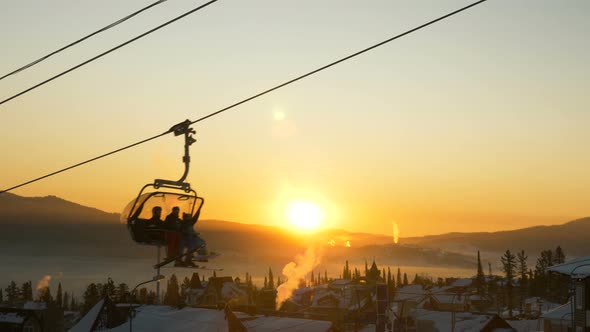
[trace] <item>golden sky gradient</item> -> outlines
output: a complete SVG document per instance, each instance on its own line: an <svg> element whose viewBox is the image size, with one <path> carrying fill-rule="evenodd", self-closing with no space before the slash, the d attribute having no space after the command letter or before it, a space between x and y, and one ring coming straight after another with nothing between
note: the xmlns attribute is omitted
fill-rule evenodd
<svg viewBox="0 0 590 332"><path fill-rule="evenodd" d="M398 221L402 237L458 231L488 231L558 223L589 215L590 180L589 163L590 48L586 42L590 26L588 1L522 1L492 0L453 18L195 126L198 141L192 148L193 163L189 181L206 199L203 217L269 225L284 220L276 214L278 204L287 195L310 196L327 208L330 226L365 232L390 234L392 221ZM293 1L261 0L253 1L222 1L115 53L0 107L0 188L8 187L155 134L187 118L195 119L286 80L470 3L466 1ZM108 211L120 211L144 184L156 178L177 178L181 172L182 141L170 136L13 192L25 196L53 195ZM48 2L25 0L6 4L0 14L0 39L3 43L0 70L2 74L150 3L138 0L89 3L60 0ZM25 72L0 81L0 96L5 98L196 6L200 1L171 0L144 15Z"/></svg>

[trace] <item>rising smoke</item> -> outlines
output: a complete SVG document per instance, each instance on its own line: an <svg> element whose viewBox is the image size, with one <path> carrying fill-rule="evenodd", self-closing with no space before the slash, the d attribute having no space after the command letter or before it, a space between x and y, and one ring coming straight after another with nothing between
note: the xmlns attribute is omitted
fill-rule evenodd
<svg viewBox="0 0 590 332"><path fill-rule="evenodd" d="M48 287L52 277L51 275L45 275L37 282L36 289L37 291L42 290Z"/></svg>
<svg viewBox="0 0 590 332"><path fill-rule="evenodd" d="M395 244L397 244L399 239L399 228L397 222L393 221L393 240Z"/></svg>
<svg viewBox="0 0 590 332"><path fill-rule="evenodd" d="M283 302L290 298L294 290L298 288L300 280L305 278L307 274L320 264L323 249L320 247L311 245L313 246L308 247L303 255L298 255L293 262L288 263L282 270L282 274L286 277L286 281L277 288L277 310L279 309Z"/></svg>

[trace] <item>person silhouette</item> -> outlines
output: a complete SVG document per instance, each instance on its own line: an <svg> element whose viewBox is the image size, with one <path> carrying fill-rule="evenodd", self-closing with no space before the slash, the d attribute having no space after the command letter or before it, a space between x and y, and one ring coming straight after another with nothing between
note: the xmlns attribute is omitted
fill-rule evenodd
<svg viewBox="0 0 590 332"><path fill-rule="evenodd" d="M174 206L170 214L166 217L164 222L165 230L165 236L167 247L167 258L169 259L178 256L182 253L180 245L181 237L181 221L179 217L180 212L180 208L178 206ZM176 258L174 266L185 266L181 258Z"/></svg>
<svg viewBox="0 0 590 332"><path fill-rule="evenodd" d="M196 258L197 261L202 262L207 262L208 252L206 246L206 241L198 235L200 234L194 231L194 225L197 223L198 215L193 216L188 213L183 213L182 225L181 232L182 236L181 245L181 252L186 248L187 252L191 252L197 249L198 256ZM192 262L193 257L192 253L187 255L184 262L188 265L193 266L196 265Z"/></svg>
<svg viewBox="0 0 590 332"><path fill-rule="evenodd" d="M146 226L149 227L157 227L161 226L162 220L161 221L162 208L159 206L154 206L152 209L152 217L147 221Z"/></svg>

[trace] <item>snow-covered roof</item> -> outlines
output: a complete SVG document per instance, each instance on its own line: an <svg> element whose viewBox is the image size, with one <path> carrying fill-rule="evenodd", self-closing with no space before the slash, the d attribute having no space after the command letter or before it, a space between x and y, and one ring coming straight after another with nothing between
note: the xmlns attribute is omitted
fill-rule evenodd
<svg viewBox="0 0 590 332"><path fill-rule="evenodd" d="M47 304L44 302L38 302L28 301L24 303L23 308L23 309L30 310L46 310L47 308Z"/></svg>
<svg viewBox="0 0 590 332"><path fill-rule="evenodd" d="M313 320L305 319L281 317L269 316L263 316L259 315L252 319L242 320L242 324L246 327L248 331L262 332L271 331L291 331L320 332L327 331L331 328L332 323L328 321Z"/></svg>
<svg viewBox="0 0 590 332"><path fill-rule="evenodd" d="M105 299L102 299L75 325L67 332L86 332L91 331L93 325L101 311L103 307Z"/></svg>
<svg viewBox="0 0 590 332"><path fill-rule="evenodd" d="M564 263L557 265L552 266L548 268L548 271L551 271L567 275L572 275L572 272L574 277L581 278L585 278L590 276L590 256L583 256L585 257L580 257Z"/></svg>
<svg viewBox="0 0 590 332"><path fill-rule="evenodd" d="M330 284L330 286L337 287L339 287L347 285L353 282L349 279L335 279L337 280L333 280Z"/></svg>
<svg viewBox="0 0 590 332"><path fill-rule="evenodd" d="M321 294L316 294L313 299L311 307L313 308L318 307L346 307L345 299L343 297L336 293L332 291L327 291L329 292L324 292ZM338 301L336 306L328 304L324 304L320 303L323 300L328 298L330 297L334 298Z"/></svg>
<svg viewBox="0 0 590 332"><path fill-rule="evenodd" d="M428 291L423 289L421 285L408 285L398 289L395 295L394 301L404 301L411 300L419 302L423 296L427 295Z"/></svg>
<svg viewBox="0 0 590 332"><path fill-rule="evenodd" d="M0 313L0 323L6 323L21 324L24 322L25 318L24 316L19 314L19 313L14 312L10 312L8 313Z"/></svg>
<svg viewBox="0 0 590 332"><path fill-rule="evenodd" d="M427 290L432 294L445 292L451 289L453 287L448 286L444 286L440 287L439 286L435 286Z"/></svg>
<svg viewBox="0 0 590 332"><path fill-rule="evenodd" d="M465 299L465 295L453 294L433 294L432 297L435 298L438 303L445 304L457 304L464 303Z"/></svg>
<svg viewBox="0 0 590 332"><path fill-rule="evenodd" d="M458 279L453 282L452 281L451 287L470 287L473 282L474 281L470 278L460 278L462 279Z"/></svg>
<svg viewBox="0 0 590 332"><path fill-rule="evenodd" d="M240 297L247 296L247 293L243 290L238 287L235 283L231 282L225 282L222 287L221 293L222 297L222 298L226 300Z"/></svg>
<svg viewBox="0 0 590 332"><path fill-rule="evenodd" d="M151 332L162 331L173 331L177 332L190 331L212 332L223 331L227 331L228 327L224 312L220 310L215 310L199 308L184 308L180 310L167 306L146 305L136 309L136 315L133 320L133 329L139 331ZM110 330L114 332L125 332L129 331L129 321Z"/></svg>
<svg viewBox="0 0 590 332"><path fill-rule="evenodd" d="M541 319L537 320L507 320L507 323L514 329L519 332L537 331L541 331L543 327L543 321L544 320ZM499 329L495 330L493 331L495 332L499 332Z"/></svg>
<svg viewBox="0 0 590 332"><path fill-rule="evenodd" d="M571 303L567 302L569 303L567 303L555 308L554 309L543 314L542 315L541 317L546 319L555 320L559 320L571 318Z"/></svg>
<svg viewBox="0 0 590 332"><path fill-rule="evenodd" d="M294 290L293 290L292 294L295 295L301 295L306 293L311 292L312 289L309 287L301 287L303 288L298 288Z"/></svg>
<svg viewBox="0 0 590 332"><path fill-rule="evenodd" d="M437 331L450 331L452 323L452 312L433 311L421 309L417 309L414 314L414 316L418 322L418 329L423 330L427 325L432 326L432 330ZM481 315L461 312L457 312L455 318L455 332L470 331L480 331L484 328L495 315Z"/></svg>

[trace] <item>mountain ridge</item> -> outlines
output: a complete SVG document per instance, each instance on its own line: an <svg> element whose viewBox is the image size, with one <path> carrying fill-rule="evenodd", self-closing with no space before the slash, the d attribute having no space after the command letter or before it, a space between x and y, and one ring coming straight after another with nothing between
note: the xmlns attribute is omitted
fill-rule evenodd
<svg viewBox="0 0 590 332"><path fill-rule="evenodd" d="M590 250L586 249L586 241L585 234L590 234L590 217L584 217L557 225L541 225L512 230L507 230L492 232L455 232L443 234L400 238L400 244L417 246L438 250L471 253L477 250L492 252L502 252L508 249L515 250L523 250L534 253L560 245L568 252L574 255L590 254ZM0 224L50 225L57 224L77 225L75 224L114 225L119 224L119 214L105 212L95 208L89 207L54 196L36 197L26 197L8 193L0 194ZM250 224L214 219L199 221L197 227L200 231L220 233L227 232L234 234L242 233L243 240L250 246L255 246L257 242L246 238L251 235L258 240L262 239L281 247L288 245L299 245L305 241L306 233L293 233L277 225ZM393 244L389 235L345 231L341 229L324 229L315 233L314 237L326 243L334 241L339 246L345 246L347 241L352 243L355 247Z"/></svg>

